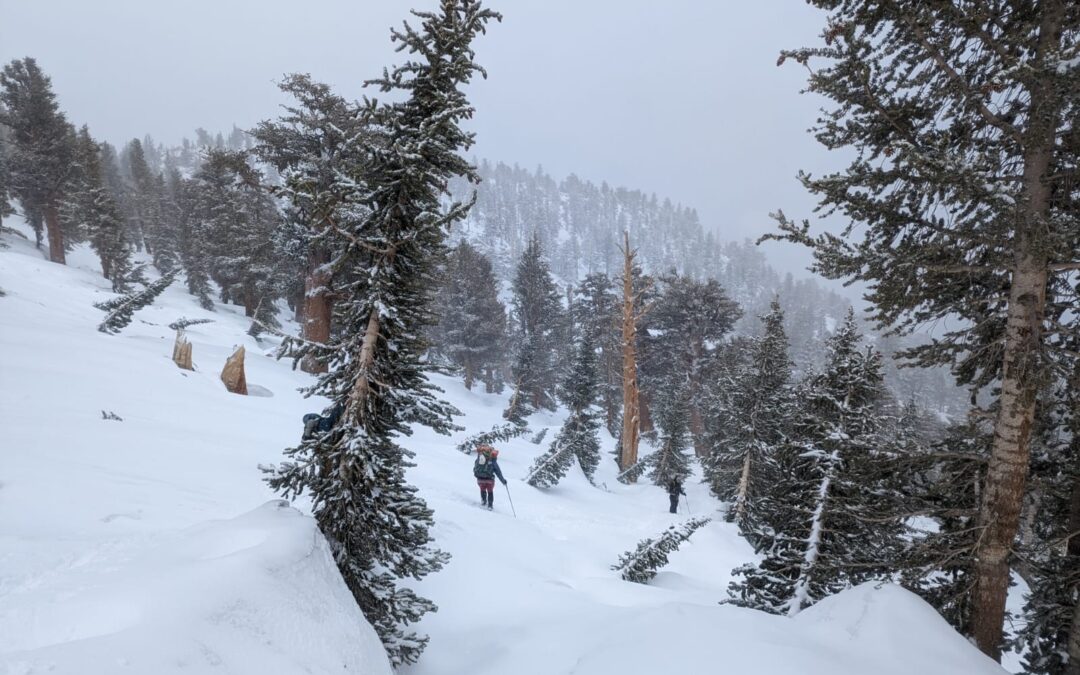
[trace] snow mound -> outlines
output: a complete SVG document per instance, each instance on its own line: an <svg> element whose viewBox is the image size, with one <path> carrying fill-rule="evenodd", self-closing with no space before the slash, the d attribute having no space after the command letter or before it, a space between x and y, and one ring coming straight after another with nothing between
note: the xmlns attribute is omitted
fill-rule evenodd
<svg viewBox="0 0 1080 675"><path fill-rule="evenodd" d="M392 672L373 630L364 620L338 572L325 541L312 520L277 499L234 519L204 523L181 531L145 537L129 537L102 544L67 565L78 572L51 573L6 594L0 617L0 671L15 673L339 673L344 672L385 675Z"/></svg>

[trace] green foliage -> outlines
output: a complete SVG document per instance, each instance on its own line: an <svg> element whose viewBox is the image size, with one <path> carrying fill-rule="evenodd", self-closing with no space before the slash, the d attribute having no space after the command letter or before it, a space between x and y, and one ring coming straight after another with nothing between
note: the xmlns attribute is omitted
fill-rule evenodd
<svg viewBox="0 0 1080 675"><path fill-rule="evenodd" d="M620 556L619 562L610 568L619 572L622 580L645 584L654 578L659 570L668 563L670 554L677 550L697 530L709 522L710 518L703 517L692 519L679 526L672 525L659 536L642 540L633 551L629 551Z"/></svg>

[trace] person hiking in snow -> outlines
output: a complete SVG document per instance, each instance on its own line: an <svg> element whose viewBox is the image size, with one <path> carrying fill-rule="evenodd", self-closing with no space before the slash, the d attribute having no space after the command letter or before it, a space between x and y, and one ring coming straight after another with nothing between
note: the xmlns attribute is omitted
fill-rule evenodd
<svg viewBox="0 0 1080 675"><path fill-rule="evenodd" d="M483 445L477 448L477 455L474 465L474 473L481 492L482 505L486 506L489 510L493 508L493 490L496 476L505 487L507 483L497 462L498 450L488 445Z"/></svg>
<svg viewBox="0 0 1080 675"><path fill-rule="evenodd" d="M667 491L669 495L670 505L670 513L676 514L680 495L685 496L687 495L683 489L681 481L673 477L667 484Z"/></svg>

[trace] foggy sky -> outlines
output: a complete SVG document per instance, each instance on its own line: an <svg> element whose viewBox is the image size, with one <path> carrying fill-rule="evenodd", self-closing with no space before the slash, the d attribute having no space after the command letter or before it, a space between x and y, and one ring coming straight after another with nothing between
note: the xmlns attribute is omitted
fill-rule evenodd
<svg viewBox="0 0 1080 675"><path fill-rule="evenodd" d="M588 180L643 190L697 208L704 224L725 239L755 238L772 227L767 213L781 207L792 217L811 217L812 200L794 179L799 168L820 172L840 163L807 134L821 101L800 93L807 72L795 64L775 67L779 49L814 44L825 17L801 0L488 0L487 4L505 15L477 44L478 59L490 76L473 84L469 93L477 109L475 156L544 169L559 179L572 172ZM434 5L425 0L0 0L0 61L32 55L52 78L61 106L75 125L88 124L94 136L118 144L147 133L171 146L200 126L214 134L276 116L283 100L275 85L286 72L308 72L350 99L363 96L362 81L401 59L389 41L388 27L406 17L409 8ZM770 244L764 247L776 268L802 276L810 257L794 246Z"/></svg>

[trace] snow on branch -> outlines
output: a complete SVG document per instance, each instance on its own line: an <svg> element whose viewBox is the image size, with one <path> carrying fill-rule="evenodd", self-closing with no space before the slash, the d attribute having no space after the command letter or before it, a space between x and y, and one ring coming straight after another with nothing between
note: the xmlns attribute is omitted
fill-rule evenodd
<svg viewBox="0 0 1080 675"><path fill-rule="evenodd" d="M655 577L658 571L667 564L669 554L677 550L693 533L712 520L706 516L689 520L680 526L672 525L657 538L648 538L639 542L635 550L624 553L611 569L620 572L623 580L638 583L646 583Z"/></svg>

